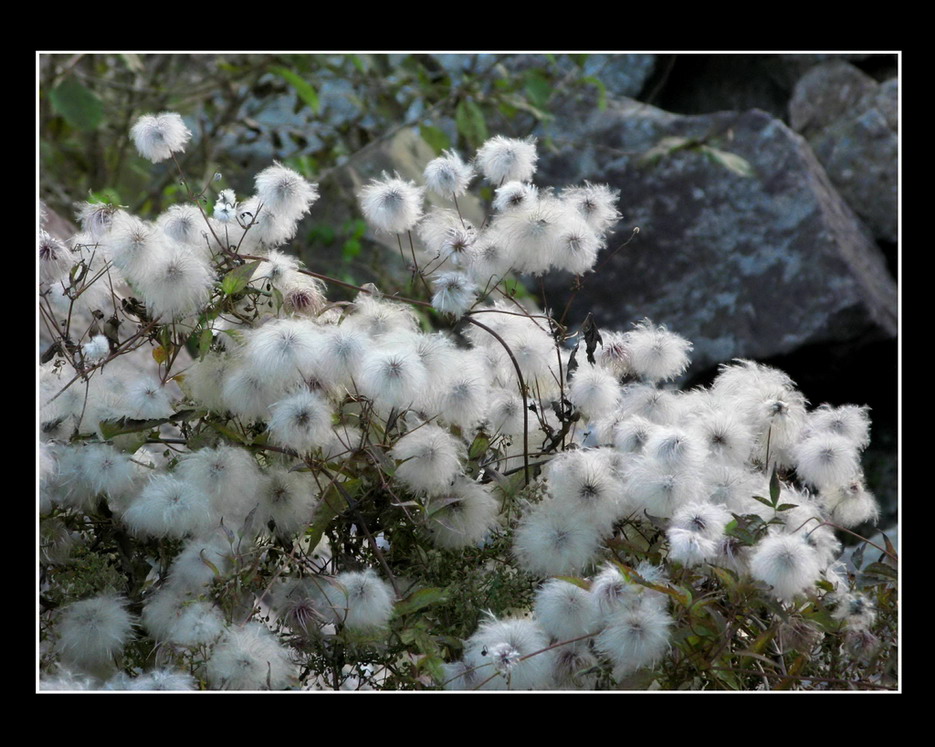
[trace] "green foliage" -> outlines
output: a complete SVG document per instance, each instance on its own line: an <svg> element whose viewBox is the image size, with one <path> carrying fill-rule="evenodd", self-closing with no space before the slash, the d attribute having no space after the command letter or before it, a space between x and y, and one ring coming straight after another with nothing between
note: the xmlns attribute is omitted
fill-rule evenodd
<svg viewBox="0 0 935 747"><path fill-rule="evenodd" d="M570 90L576 86L602 88L599 80L582 74L580 56L373 54L207 54L201 55L87 54L40 56L41 197L60 213L70 214L72 202L105 188L121 195L132 212L158 213L175 200L179 186L171 169L158 167L155 174L126 141L125 133L139 115L168 110L177 111L190 122L199 146L184 154L183 166L197 184L205 183L216 170L224 174L241 174L244 154L269 152L311 178L340 165L348 156L402 125L415 127L437 154L448 147L470 152L495 131L524 137L536 124L551 119L550 108L557 85ZM245 195L253 187L249 182L235 180L226 185Z"/></svg>

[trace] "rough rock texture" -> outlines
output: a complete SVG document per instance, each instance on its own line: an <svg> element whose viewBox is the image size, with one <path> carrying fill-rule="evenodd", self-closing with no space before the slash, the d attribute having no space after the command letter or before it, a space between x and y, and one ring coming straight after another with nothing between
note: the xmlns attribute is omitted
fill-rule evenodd
<svg viewBox="0 0 935 747"><path fill-rule="evenodd" d="M812 343L896 335L896 288L880 253L854 214L839 197L805 141L778 120L761 111L726 112L697 116L677 116L631 100L613 101L605 112L593 112L563 133L558 154L543 154L536 182L559 186L587 180L620 189L620 209L625 215L597 273L587 276L568 321L574 322L592 310L598 323L617 328L647 316L694 341L693 370L735 357L770 358ZM710 147L744 158L753 171L745 177L716 162L717 153L687 146L648 164L643 156L665 137L695 138ZM548 286L550 306L560 309L568 289L568 279ZM610 255L636 225L641 229L637 239Z"/></svg>
<svg viewBox="0 0 935 747"><path fill-rule="evenodd" d="M898 80L892 79L881 85L849 63L842 61L832 61L814 67L799 80L790 103L789 114L792 127L806 136L835 186L842 196L879 239L895 243L898 237Z"/></svg>
<svg viewBox="0 0 935 747"><path fill-rule="evenodd" d="M758 108L781 118L787 117L789 99L798 80L812 67L837 59L851 61L881 80L896 75L897 56L890 54L719 54L686 53L674 55L656 54L655 72L643 91L643 95L654 95L652 99L638 97L666 110L686 114L698 114L729 110L737 111Z"/></svg>

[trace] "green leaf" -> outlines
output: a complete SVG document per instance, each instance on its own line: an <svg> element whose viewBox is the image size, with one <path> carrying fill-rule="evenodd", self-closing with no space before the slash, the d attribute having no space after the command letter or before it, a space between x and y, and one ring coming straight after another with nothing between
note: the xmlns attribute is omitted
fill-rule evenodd
<svg viewBox="0 0 935 747"><path fill-rule="evenodd" d="M351 261L360 254L362 247L360 240L353 238L349 238L344 243L342 247L342 256L345 261Z"/></svg>
<svg viewBox="0 0 935 747"><path fill-rule="evenodd" d="M305 533L309 543L309 551L313 551L321 540L324 533L331 521L347 507L347 502L337 489L334 484L330 484L322 494L321 499L316 509L312 524Z"/></svg>
<svg viewBox="0 0 935 747"><path fill-rule="evenodd" d="M69 77L51 91L50 97L53 108L59 114L74 128L83 131L93 131L102 123L104 112L103 103L95 94L73 77Z"/></svg>
<svg viewBox="0 0 935 747"><path fill-rule="evenodd" d="M396 603L393 610L393 617L398 617L418 611L432 605L445 602L448 598L448 594L446 589L435 587L431 587L418 590Z"/></svg>
<svg viewBox="0 0 935 747"><path fill-rule="evenodd" d="M457 129L472 146L479 146L489 138L484 115L477 103L471 99L464 99L458 103L455 113L455 118Z"/></svg>
<svg viewBox="0 0 935 747"><path fill-rule="evenodd" d="M780 493L780 484L777 467L774 466L770 479L769 486L769 492L773 507L777 507Z"/></svg>
<svg viewBox="0 0 935 747"><path fill-rule="evenodd" d="M779 511L784 511L792 509L797 508L799 504L785 503L777 505L776 510Z"/></svg>
<svg viewBox="0 0 935 747"><path fill-rule="evenodd" d="M775 631L771 628L770 628L760 633L750 647L750 650L758 654L762 654L766 650L767 646L774 636Z"/></svg>
<svg viewBox="0 0 935 747"><path fill-rule="evenodd" d="M216 577L220 577L221 573L217 566L205 557L205 550L203 549L199 552L199 556L202 562L211 569L215 576Z"/></svg>
<svg viewBox="0 0 935 747"><path fill-rule="evenodd" d="M530 69L525 74L524 89L531 103L539 109L545 109L552 94L552 85L547 77L538 70Z"/></svg>
<svg viewBox="0 0 935 747"><path fill-rule="evenodd" d="M199 337L198 348L198 355L200 360L203 360L210 349L211 344L214 338L213 331L210 329L203 329Z"/></svg>
<svg viewBox="0 0 935 747"><path fill-rule="evenodd" d="M477 459L482 456L487 452L489 445L489 439L483 435L478 435L471 444L469 451L469 458L473 460Z"/></svg>
<svg viewBox="0 0 935 747"><path fill-rule="evenodd" d="M125 418L120 420L110 421L99 421L99 430L104 440L110 440L121 435L145 431L149 431L167 422L167 419L135 420Z"/></svg>
<svg viewBox="0 0 935 747"><path fill-rule="evenodd" d="M714 574L725 587L729 589L733 588L736 585L737 581L736 575L731 571L727 569L714 566L711 567Z"/></svg>
<svg viewBox="0 0 935 747"><path fill-rule="evenodd" d="M213 421L207 421L208 425L216 430L223 435L229 440L237 443L246 444L250 443L245 437L227 426Z"/></svg>
<svg viewBox="0 0 935 747"><path fill-rule="evenodd" d="M606 110L607 104L607 90L605 85L601 80L594 76L588 76L582 79L582 82L594 85L598 90L598 97L597 106L599 111L603 111Z"/></svg>
<svg viewBox="0 0 935 747"><path fill-rule="evenodd" d="M278 75L288 82L295 90L302 101L311 108L313 112L318 113L320 110L320 103L318 95L314 87L297 74L292 71L282 67L275 66L269 69L271 72Z"/></svg>
<svg viewBox="0 0 935 747"><path fill-rule="evenodd" d="M443 667L443 661L440 657L433 655L426 655L418 662L418 668L428 672L436 683L441 684L445 681L445 671Z"/></svg>
<svg viewBox="0 0 935 747"><path fill-rule="evenodd" d="M653 163L680 150L696 147L698 144L695 139L676 136L668 136L663 138L655 145L646 151L639 159L639 164L642 165Z"/></svg>
<svg viewBox="0 0 935 747"><path fill-rule="evenodd" d="M450 139L444 131L437 127L426 125L421 125L419 129L422 139L431 146L438 156L442 151L451 147Z"/></svg>
<svg viewBox="0 0 935 747"><path fill-rule="evenodd" d="M893 545L885 533L881 533L883 537L885 545L886 551L891 554L894 558L897 557L897 553Z"/></svg>
<svg viewBox="0 0 935 747"><path fill-rule="evenodd" d="M240 292L246 288L249 281L252 276L262 262L258 260L241 265L228 272L222 280L221 286L222 290L226 295L230 296Z"/></svg>
<svg viewBox="0 0 935 747"><path fill-rule="evenodd" d="M862 572L865 574L871 574L883 578L895 580L898 579L898 571L886 563L880 562L874 562L865 567Z"/></svg>
<svg viewBox="0 0 935 747"><path fill-rule="evenodd" d="M754 171L750 163L745 159L739 155L708 146L703 146L702 151L711 161L720 165L726 168L730 171L742 177L750 177L754 175Z"/></svg>

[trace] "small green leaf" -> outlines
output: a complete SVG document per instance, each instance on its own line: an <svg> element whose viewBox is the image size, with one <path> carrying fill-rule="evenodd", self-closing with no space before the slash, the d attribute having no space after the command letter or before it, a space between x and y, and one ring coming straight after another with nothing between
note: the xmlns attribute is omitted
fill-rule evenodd
<svg viewBox="0 0 935 747"><path fill-rule="evenodd" d="M455 118L457 129L471 145L478 146L488 139L488 133L484 115L477 103L471 99L463 99L458 103L455 113Z"/></svg>
<svg viewBox="0 0 935 747"><path fill-rule="evenodd" d="M780 484L777 467L774 467L769 482L769 491L772 507L777 507L780 493Z"/></svg>
<svg viewBox="0 0 935 747"><path fill-rule="evenodd" d="M598 91L598 97L597 106L599 111L603 111L606 110L607 104L607 90L605 85L601 80L594 76L588 76L582 79L582 82L594 85Z"/></svg>
<svg viewBox="0 0 935 747"><path fill-rule="evenodd" d="M770 628L758 635L750 647L750 650L758 654L762 654L771 640L773 639L775 631L771 628Z"/></svg>
<svg viewBox="0 0 935 747"><path fill-rule="evenodd" d="M230 296L240 292L246 288L252 275L262 262L258 260L241 265L228 272L222 280L221 285L222 290L226 295Z"/></svg>
<svg viewBox="0 0 935 747"><path fill-rule="evenodd" d="M859 547L854 551L851 557L851 563L855 569L860 569L863 563L865 550L867 546L866 543L861 543Z"/></svg>
<svg viewBox="0 0 935 747"><path fill-rule="evenodd" d="M750 163L745 159L737 154L725 151L709 146L703 146L702 151L711 161L720 165L726 168L730 171L742 177L750 177L754 175L754 171Z"/></svg>
<svg viewBox="0 0 935 747"><path fill-rule="evenodd" d="M69 77L51 91L50 98L53 107L73 128L84 131L90 131L95 129L102 123L104 112L103 103L95 94L73 77Z"/></svg>
<svg viewBox="0 0 935 747"><path fill-rule="evenodd" d="M728 569L712 566L712 570L714 574L725 587L729 589L733 588L736 585L737 581L736 575Z"/></svg>
<svg viewBox="0 0 935 747"><path fill-rule="evenodd" d="M874 562L865 567L862 572L865 574L875 575L879 577L894 580L898 579L898 574L897 570L885 563L881 562Z"/></svg>
<svg viewBox="0 0 935 747"><path fill-rule="evenodd" d="M770 501L765 498L760 496L755 495L751 497L755 500L771 508L775 507Z"/></svg>
<svg viewBox="0 0 935 747"><path fill-rule="evenodd" d="M777 511L784 511L793 509L798 507L798 504L786 503L781 503L776 508Z"/></svg>
<svg viewBox="0 0 935 747"><path fill-rule="evenodd" d="M210 347L214 337L212 329L203 329L199 337L198 350L199 359L203 360L210 349Z"/></svg>
<svg viewBox="0 0 935 747"><path fill-rule="evenodd" d="M207 421L207 424L223 435L231 441L243 444L248 444L249 442L245 437L227 426L213 421Z"/></svg>
<svg viewBox="0 0 935 747"><path fill-rule="evenodd" d="M525 72L524 89L531 103L539 109L545 109L552 94L552 86L547 77L538 70L534 69L530 69Z"/></svg>
<svg viewBox="0 0 935 747"><path fill-rule="evenodd" d="M220 577L221 573L217 566L205 557L205 550L203 549L199 552L199 556L202 562L211 569L215 576L216 577Z"/></svg>
<svg viewBox="0 0 935 747"><path fill-rule="evenodd" d="M311 108L313 112L318 113L320 110L320 101L317 92L314 87L294 72L285 68L279 66L270 68L270 71L278 75L288 82L295 90L302 101Z"/></svg>
<svg viewBox="0 0 935 747"><path fill-rule="evenodd" d="M428 125L421 125L419 129L422 139L431 146L438 156L442 151L451 147L451 143L447 134L440 128Z"/></svg>
<svg viewBox="0 0 935 747"><path fill-rule="evenodd" d="M675 136L667 136L662 139L643 154L639 160L639 165L651 164L678 151L694 147L698 144L695 139Z"/></svg>
<svg viewBox="0 0 935 747"><path fill-rule="evenodd" d="M445 681L445 671L443 667L443 662L440 657L433 655L425 655L419 662L418 667L423 670L429 673L435 682L440 684Z"/></svg>
<svg viewBox="0 0 935 747"><path fill-rule="evenodd" d="M469 451L469 458L473 460L477 459L482 456L487 452L489 445L489 439L483 435L478 435L471 444Z"/></svg>
<svg viewBox="0 0 935 747"><path fill-rule="evenodd" d="M894 558L897 557L897 553L893 545L885 533L881 533L883 537L885 545L886 551L891 554Z"/></svg>
<svg viewBox="0 0 935 747"><path fill-rule="evenodd" d="M167 422L167 419L135 420L125 418L120 420L110 421L100 421L98 426L100 433L104 440L109 440L121 435L148 431L161 425Z"/></svg>
<svg viewBox="0 0 935 747"><path fill-rule="evenodd" d="M393 617L398 617L415 612L429 606L445 602L448 598L448 594L446 589L435 587L431 587L418 590L396 603L393 610Z"/></svg>

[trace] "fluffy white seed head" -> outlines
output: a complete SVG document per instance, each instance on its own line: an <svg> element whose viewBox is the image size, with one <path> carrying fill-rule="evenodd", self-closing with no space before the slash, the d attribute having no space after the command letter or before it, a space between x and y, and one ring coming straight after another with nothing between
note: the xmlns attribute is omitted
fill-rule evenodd
<svg viewBox="0 0 935 747"><path fill-rule="evenodd" d="M119 209L113 205L102 203L81 202L76 204L76 218L80 223L84 232L88 233L93 240L97 241L104 237L110 230L112 219Z"/></svg>
<svg viewBox="0 0 935 747"><path fill-rule="evenodd" d="M134 419L157 419L167 417L173 414L171 391L154 376L146 375L138 378L127 384L123 397L127 414Z"/></svg>
<svg viewBox="0 0 935 747"><path fill-rule="evenodd" d="M380 408L388 410L392 408L403 409L408 407L425 395L426 379L425 368L414 351L404 348L383 349L375 347L365 354L357 380L358 390L364 396L370 399Z"/></svg>
<svg viewBox="0 0 935 747"><path fill-rule="evenodd" d="M819 432L828 432L845 437L852 441L858 450L866 448L870 441L870 429L869 408L852 405L846 405L835 407L824 404L808 414L806 429L806 436Z"/></svg>
<svg viewBox="0 0 935 747"><path fill-rule="evenodd" d="M54 283L65 276L70 270L73 264L72 254L65 244L41 228L38 234L38 253L40 276L40 283L46 285Z"/></svg>
<svg viewBox="0 0 935 747"><path fill-rule="evenodd" d="M96 335L87 342L82 345L82 354L87 362L92 363L98 362L106 358L110 353L110 347L107 337L103 335Z"/></svg>
<svg viewBox="0 0 935 747"><path fill-rule="evenodd" d="M754 548L750 560L750 571L753 578L763 582L770 586L778 598L787 601L811 587L819 579L820 567L816 551L806 540L802 532L793 534L772 533L760 540Z"/></svg>
<svg viewBox="0 0 935 747"><path fill-rule="evenodd" d="M457 439L447 431L435 425L426 424L411 431L401 438L390 451L390 455L400 463L394 476L412 491L419 493L437 494L447 490L461 470L460 461L464 449Z"/></svg>
<svg viewBox="0 0 935 747"><path fill-rule="evenodd" d="M493 209L499 212L503 212L519 208L528 207L535 204L538 199L538 189L535 185L519 181L509 181L496 189L492 205Z"/></svg>
<svg viewBox="0 0 935 747"><path fill-rule="evenodd" d="M813 434L796 445L793 450L793 457L797 473L805 482L820 489L830 489L847 484L855 478L860 471L859 457L855 443L851 438L831 432L821 431Z"/></svg>
<svg viewBox="0 0 935 747"><path fill-rule="evenodd" d="M296 172L277 163L256 174L255 181L256 196L265 209L270 210L284 220L297 220L306 214L318 197L317 185L310 183Z"/></svg>
<svg viewBox="0 0 935 747"><path fill-rule="evenodd" d="M214 271L204 259L186 247L173 246L151 259L151 263L144 273L134 278L139 292L154 318L177 319L197 311L208 299L215 279Z"/></svg>
<svg viewBox="0 0 935 747"><path fill-rule="evenodd" d="M263 325L251 334L244 349L245 362L255 370L263 374L273 386L280 387L297 383L315 377L322 335L317 326L305 320L284 318L273 320Z"/></svg>
<svg viewBox="0 0 935 747"><path fill-rule="evenodd" d="M599 550L601 535L598 529L590 522L582 522L577 512L570 510L553 500L546 500L530 508L520 521L514 534L514 552L521 567L533 573L545 576L554 575L577 575L593 562Z"/></svg>
<svg viewBox="0 0 935 747"><path fill-rule="evenodd" d="M672 618L664 611L653 606L634 608L624 607L616 610L608 616L607 623L602 631L595 639L595 648L614 664L614 675L618 679L639 669L652 664L664 654L668 646L669 638L669 630L673 622Z"/></svg>
<svg viewBox="0 0 935 747"><path fill-rule="evenodd" d="M171 241L191 247L201 251L208 251L205 236L208 232L208 228L204 218L198 208L189 204L171 205L156 221L156 225Z"/></svg>
<svg viewBox="0 0 935 747"><path fill-rule="evenodd" d="M551 683L554 653L548 649L549 643L547 635L534 621L526 619L489 619L481 624L477 631L465 642L464 663L476 668L479 683L483 681L482 690L530 690L547 689Z"/></svg>
<svg viewBox="0 0 935 747"><path fill-rule="evenodd" d="M538 156L536 150L536 142L533 137L523 140L506 138L502 136L495 136L484 143L475 156L475 164L489 183L498 186L511 181L529 182L535 172Z"/></svg>
<svg viewBox="0 0 935 747"><path fill-rule="evenodd" d="M598 610L595 597L583 588L573 583L560 579L549 579L537 590L534 607L535 616L544 630L554 639L561 641L575 638L595 632L599 628Z"/></svg>
<svg viewBox="0 0 935 747"><path fill-rule="evenodd" d="M456 549L471 546L481 542L496 523L499 506L498 502L487 486L459 477L454 482L449 489L440 492L426 503L426 522L434 543L441 548Z"/></svg>
<svg viewBox="0 0 935 747"><path fill-rule="evenodd" d="M852 528L865 522L876 522L879 517L879 507L875 498L871 492L866 489L862 480L856 479L848 483L821 493L822 502L829 514L831 521L846 528Z"/></svg>
<svg viewBox="0 0 935 747"><path fill-rule="evenodd" d="M362 631L377 629L386 627L393 609L393 593L372 569L359 572L345 572L338 574L324 592L335 622L351 630Z"/></svg>
<svg viewBox="0 0 935 747"><path fill-rule="evenodd" d="M389 233L403 233L413 228L422 216L422 208L424 189L409 181L405 181L398 176L392 177L384 173L381 180L373 180L359 191L358 197L362 211L367 221L376 229Z"/></svg>
<svg viewBox="0 0 935 747"><path fill-rule="evenodd" d="M451 150L444 150L442 156L436 158L429 162L424 171L424 178L428 189L443 197L459 196L465 193L474 175L471 165L465 164L457 153Z"/></svg>
<svg viewBox="0 0 935 747"><path fill-rule="evenodd" d="M157 115L143 115L135 122L130 133L137 149L141 156L155 163L168 159L175 153L182 152L191 138L192 134L185 125L180 115L176 113L164 112Z"/></svg>
<svg viewBox="0 0 935 747"><path fill-rule="evenodd" d="M312 522L317 500L316 484L307 474L279 469L273 469L264 477L259 494L261 512L274 523L279 536L287 537L302 531Z"/></svg>
<svg viewBox="0 0 935 747"><path fill-rule="evenodd" d="M670 545L668 558L690 567L699 565L706 561L714 559L719 551L719 544L697 533L671 526L667 531L667 535Z"/></svg>
<svg viewBox="0 0 935 747"><path fill-rule="evenodd" d="M589 419L596 418L615 409L619 399L620 389L616 376L605 369L584 363L576 370L570 384L568 395L571 402Z"/></svg>
<svg viewBox="0 0 935 747"><path fill-rule="evenodd" d="M643 320L625 335L627 348L629 352L629 367L632 372L646 381L653 382L674 379L685 371L690 362L688 354L692 347L691 343L675 333L669 331L662 325L658 326L647 320Z"/></svg>
<svg viewBox="0 0 935 747"><path fill-rule="evenodd" d="M460 317L473 306L477 298L477 286L469 277L460 272L445 272L433 277L432 286L434 292L431 302L433 307L438 311Z"/></svg>
<svg viewBox="0 0 935 747"><path fill-rule="evenodd" d="M562 199L571 204L593 230L601 235L613 227L622 217L616 207L620 191L612 189L606 185L593 185L585 182L584 186L568 188L562 191Z"/></svg>
<svg viewBox="0 0 935 747"><path fill-rule="evenodd" d="M619 514L623 486L609 461L603 457L603 450L570 450L558 454L546 467L543 473L547 481L549 493L557 501L579 516L579 521L592 523L601 533L607 530Z"/></svg>
<svg viewBox="0 0 935 747"><path fill-rule="evenodd" d="M242 627L229 629L221 641L214 648L206 666L207 679L213 688L223 690L284 690L295 681L297 670L288 653L266 627L259 623L248 623Z"/></svg>
<svg viewBox="0 0 935 747"><path fill-rule="evenodd" d="M104 594L73 603L64 609L56 627L58 638L56 647L63 663L94 673L113 669L115 658L132 636L133 617L128 613L126 600L112 594Z"/></svg>
<svg viewBox="0 0 935 747"><path fill-rule="evenodd" d="M212 517L208 497L192 484L173 475L160 473L154 476L133 501L123 515L123 522L135 533L143 536L180 538L187 535L199 533L211 525Z"/></svg>
<svg viewBox="0 0 935 747"><path fill-rule="evenodd" d="M268 426L272 443L292 449L301 454L306 454L313 450L327 445L332 440L332 408L326 399L318 392L303 387L289 396L276 402L270 407L271 415Z"/></svg>

